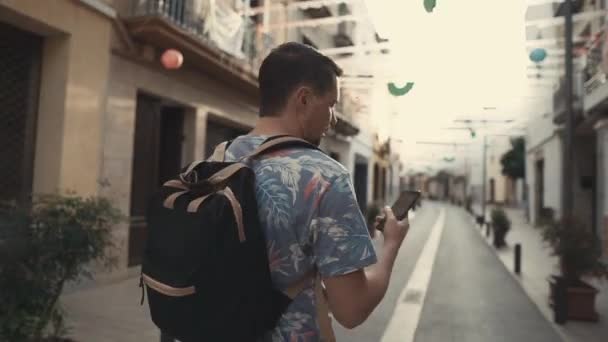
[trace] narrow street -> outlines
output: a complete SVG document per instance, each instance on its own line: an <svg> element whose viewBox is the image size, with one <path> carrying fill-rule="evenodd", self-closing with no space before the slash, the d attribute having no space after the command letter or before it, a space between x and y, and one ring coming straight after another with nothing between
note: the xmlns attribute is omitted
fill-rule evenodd
<svg viewBox="0 0 608 342"><path fill-rule="evenodd" d="M475 230L470 217L461 208L426 202L411 222L411 230L400 253L389 291L383 302L366 323L351 332L336 326L338 341L410 341L413 335L415 341L560 341L561 339L515 280L510 275L496 255ZM439 216L442 210L445 214L444 225L436 253L430 261L433 266L430 281L425 289L411 285L413 274L419 272L416 268L419 259ZM400 293L409 286L418 289L405 291L405 301L400 301ZM410 309L401 310L401 306L409 306ZM396 328L390 328L388 324L394 324ZM420 262L421 268L426 263Z"/></svg>
<svg viewBox="0 0 608 342"><path fill-rule="evenodd" d="M355 262L370 264L372 247L382 256L383 237L380 232L371 246L367 234L348 232L348 221L362 217L371 221L385 205L395 204L404 192L418 191L423 204L410 214L410 230L398 255L385 297L363 324L349 331L333 320L338 342L468 342L537 341L608 342L608 0L490 0L468 1L418 0L0 0L0 275L0 341L133 342L166 340L151 318L145 289L179 309L169 317L193 317L191 305L209 305L207 285L222 286L233 270L221 256L232 243L225 226L235 223L240 243L257 222L266 234L272 278L284 286L312 265L333 275ZM320 296L300 297L285 314L272 338L284 342L311 342L318 335L313 303ZM259 142L279 136L299 138L315 146L274 145L272 151L257 150ZM248 319L245 299L223 331ZM226 277L208 280L209 262L227 270ZM225 216L229 207L216 205L215 195L228 199L233 215ZM239 245L239 250L255 252L253 243ZM203 229L183 228L183 222L200 224ZM305 236L313 236L316 244L312 250ZM564 310L555 310L549 301L563 304ZM365 290L348 299L356 304ZM252 151L264 151L264 155L245 156ZM157 321L168 332L183 336ZM213 300L222 301L223 290Z"/></svg>

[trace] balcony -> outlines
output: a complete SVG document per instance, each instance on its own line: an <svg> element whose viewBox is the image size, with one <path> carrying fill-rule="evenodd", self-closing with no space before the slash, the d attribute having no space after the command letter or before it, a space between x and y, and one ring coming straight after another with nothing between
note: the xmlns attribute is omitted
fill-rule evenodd
<svg viewBox="0 0 608 342"><path fill-rule="evenodd" d="M349 137L355 136L359 133L360 129L352 122L348 116L340 112L336 111L335 113L337 117L337 123L334 129L335 132L341 135Z"/></svg>
<svg viewBox="0 0 608 342"><path fill-rule="evenodd" d="M337 33L333 37L335 47L343 47L354 46L353 37L356 23L351 21L342 21L338 25ZM338 8L338 12L339 16L343 16L352 14L350 10L346 4L341 3ZM340 54L341 57L347 57L353 54L351 53Z"/></svg>
<svg viewBox="0 0 608 342"><path fill-rule="evenodd" d="M335 47L341 47L354 46L354 43L352 39L356 23L352 22L342 22L338 24L338 29L337 33L333 36Z"/></svg>
<svg viewBox="0 0 608 342"><path fill-rule="evenodd" d="M565 122L566 114L566 98L565 79L561 77L558 89L554 93L553 98L554 124L562 124ZM583 73L575 71L573 77L573 108L575 117L582 116L583 112L584 86L583 77Z"/></svg>
<svg viewBox="0 0 608 342"><path fill-rule="evenodd" d="M608 56L604 51L605 47L606 31L603 31L596 44L593 45L589 50L584 71L584 77L585 99L584 110L586 114L592 111L602 110L608 108L608 100L608 85L607 81L608 61Z"/></svg>
<svg viewBox="0 0 608 342"><path fill-rule="evenodd" d="M212 77L251 94L257 95L257 72L262 60L270 50L274 43L271 37L259 31L259 26L252 20L241 16L225 2L204 0L132 0L132 10L129 16L124 19L128 32L136 41L153 46L159 49L175 48L180 50L189 64Z"/></svg>
<svg viewBox="0 0 608 342"><path fill-rule="evenodd" d="M327 6L323 5L324 6L318 6L304 7L302 10L309 18L316 19L324 18L332 16L331 12ZM306 2L309 0L298 0L296 1L302 2Z"/></svg>
<svg viewBox="0 0 608 342"><path fill-rule="evenodd" d="M376 42L379 43L385 43L389 41L390 40L380 37L378 33L376 33L375 36ZM382 49L381 52L382 54L386 54L390 53L390 50L388 49Z"/></svg>
<svg viewBox="0 0 608 342"><path fill-rule="evenodd" d="M349 107L346 101L340 100L336 105L334 112L337 118L337 122L335 127L330 131L330 135L340 135L346 137L351 137L357 135L360 131L359 127L352 121L352 115L349 115Z"/></svg>

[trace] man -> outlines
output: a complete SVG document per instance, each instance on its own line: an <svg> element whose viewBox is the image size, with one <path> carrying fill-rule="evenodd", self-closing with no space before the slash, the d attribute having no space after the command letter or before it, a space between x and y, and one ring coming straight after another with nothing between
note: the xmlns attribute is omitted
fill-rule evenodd
<svg viewBox="0 0 608 342"><path fill-rule="evenodd" d="M384 230L384 245L380 259L376 256L364 218L358 207L348 171L341 165L320 151L302 148L296 148L270 153L254 161L251 165L256 174L256 190L260 219L266 237L273 284L283 291L315 267L321 276L326 289L327 301L334 318L346 328L354 328L363 322L380 302L387 289L394 261L409 226L407 221L398 222L390 210L385 208L387 219ZM260 117L254 129L247 135L236 138L226 151L226 161L233 161L248 154L270 136L285 134L304 139L318 146L323 135L335 122L333 108L338 100L337 77L341 76L341 70L335 63L312 48L298 43L287 43L275 48L263 62L259 70L260 102ZM276 328L265 337L265 341L316 341L320 339L312 281L310 286L300 293L282 316Z"/></svg>

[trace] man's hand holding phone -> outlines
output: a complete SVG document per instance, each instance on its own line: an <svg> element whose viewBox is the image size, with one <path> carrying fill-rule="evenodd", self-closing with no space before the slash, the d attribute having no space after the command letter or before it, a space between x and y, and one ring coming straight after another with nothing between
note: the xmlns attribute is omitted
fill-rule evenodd
<svg viewBox="0 0 608 342"><path fill-rule="evenodd" d="M379 226L383 225L383 229L381 231L384 237L384 243L385 247L389 246L399 248L406 235L409 230L409 221L407 217L400 221L396 218L391 208L387 206L383 210L384 214L376 217L374 227L377 230Z"/></svg>

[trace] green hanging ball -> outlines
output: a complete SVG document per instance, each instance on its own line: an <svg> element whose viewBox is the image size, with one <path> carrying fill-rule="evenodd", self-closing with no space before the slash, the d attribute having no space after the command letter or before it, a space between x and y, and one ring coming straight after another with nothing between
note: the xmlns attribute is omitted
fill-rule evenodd
<svg viewBox="0 0 608 342"><path fill-rule="evenodd" d="M433 11L436 6L436 0L424 0L424 4L425 10L429 13L433 12Z"/></svg>
<svg viewBox="0 0 608 342"><path fill-rule="evenodd" d="M540 63L540 62L544 61L547 56L547 52L545 49L541 48L536 48L531 52L529 56L530 60L536 63Z"/></svg>
<svg viewBox="0 0 608 342"><path fill-rule="evenodd" d="M408 82L405 86L401 87L397 87L393 82L389 82L391 83L388 83L388 89L390 93L394 96L402 96L406 94L413 88L414 84L413 82Z"/></svg>

